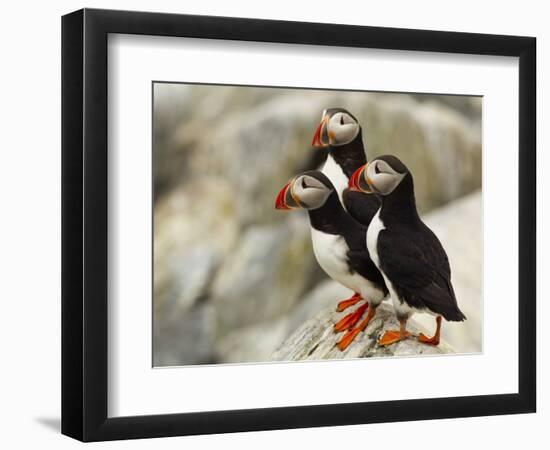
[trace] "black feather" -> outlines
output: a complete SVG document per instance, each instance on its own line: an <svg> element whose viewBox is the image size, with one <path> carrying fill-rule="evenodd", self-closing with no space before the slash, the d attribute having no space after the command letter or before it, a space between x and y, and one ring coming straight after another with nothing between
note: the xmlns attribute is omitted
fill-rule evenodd
<svg viewBox="0 0 550 450"><path fill-rule="evenodd" d="M342 196L343 203L347 211L355 220L364 225L368 226L374 216L381 206L381 202L377 195L367 194L361 192L345 189Z"/></svg>
<svg viewBox="0 0 550 450"><path fill-rule="evenodd" d="M451 271L447 255L436 235L423 223L417 212L414 194L413 176L408 172L396 189L389 195L383 196L380 216L385 228L378 234L377 249L380 260L380 267L396 289L398 297L410 307L429 310L444 317L447 321L462 321L466 318L459 308L451 281ZM405 166L400 162L406 171Z"/></svg>
<svg viewBox="0 0 550 450"><path fill-rule="evenodd" d="M387 295L388 291L384 281L383 277L370 257L366 244L366 237L367 227L357 221L345 211L340 202L336 191L333 191L328 198L322 207L308 211L311 225L315 229L324 233L341 236L345 241L348 248L347 257L347 262L350 272L359 274L373 283Z"/></svg>

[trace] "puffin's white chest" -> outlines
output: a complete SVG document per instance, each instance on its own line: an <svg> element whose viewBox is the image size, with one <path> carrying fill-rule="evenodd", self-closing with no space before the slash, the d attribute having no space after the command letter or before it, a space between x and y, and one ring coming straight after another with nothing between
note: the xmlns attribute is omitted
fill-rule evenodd
<svg viewBox="0 0 550 450"><path fill-rule="evenodd" d="M314 253L319 264L329 277L351 290L360 294L365 298L374 303L379 304L384 298L384 292L374 284L357 273L352 273L349 268L347 254L349 249L343 237L324 233L311 228L313 248Z"/></svg>
<svg viewBox="0 0 550 450"><path fill-rule="evenodd" d="M380 208L371 221L368 228L366 238L367 249L372 260L380 271L380 260L377 246L379 233L386 228L380 218Z"/></svg>
<svg viewBox="0 0 550 450"><path fill-rule="evenodd" d="M349 249L346 244L345 239L341 236L324 233L312 228L311 233L314 253L319 264L324 271L332 278L341 282L349 271L347 264L347 253Z"/></svg>
<svg viewBox="0 0 550 450"><path fill-rule="evenodd" d="M345 174L342 169L335 161L331 155L329 154L325 163L322 169L322 173L328 177L331 182L334 186L339 198L341 203L343 204L342 198L343 192L348 186L348 178Z"/></svg>
<svg viewBox="0 0 550 450"><path fill-rule="evenodd" d="M380 208L369 225L367 232L366 242L369 253L372 260L379 270L383 277L391 297L394 309L399 316L407 316L410 314L411 310L399 297L392 282L388 278L384 271L381 269L380 258L378 251L378 241L379 233L386 228L385 227L383 222L380 217Z"/></svg>

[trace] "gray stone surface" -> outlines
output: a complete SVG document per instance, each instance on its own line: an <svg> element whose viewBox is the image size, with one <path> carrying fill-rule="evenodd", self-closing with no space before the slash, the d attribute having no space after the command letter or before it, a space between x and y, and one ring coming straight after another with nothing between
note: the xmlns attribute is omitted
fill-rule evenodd
<svg viewBox="0 0 550 450"><path fill-rule="evenodd" d="M217 309L218 331L221 336L240 327L278 318L289 311L298 302L303 291L316 264L312 251L309 227L303 216L298 213L294 219L280 225L262 225L249 227L243 235L237 248L230 254L214 280L211 293L213 304Z"/></svg>
<svg viewBox="0 0 550 450"><path fill-rule="evenodd" d="M399 324L393 313L393 308L383 303L378 309L377 313L363 332L359 334L349 347L343 352L336 347L337 342L342 338L343 333L335 333L332 326L349 311L338 313L332 308L323 309L315 316L307 321L301 326L288 338L282 344L270 357L275 361L288 361L357 358L397 356L430 355L453 353L453 351L447 344L443 343L436 347L420 343L413 337L389 346L381 346L377 344L379 339L387 329L399 329ZM422 331L431 336L431 331L420 329L411 319L406 329L415 335Z"/></svg>
<svg viewBox="0 0 550 450"><path fill-rule="evenodd" d="M288 335L288 319L284 317L264 322L240 328L217 340L216 347L216 359L222 363L233 363L262 362L269 361L271 354Z"/></svg>
<svg viewBox="0 0 550 450"><path fill-rule="evenodd" d="M201 295L205 295L207 287L218 265L232 248L238 237L239 226L231 213L232 198L223 185L218 184L210 186L206 183L196 182L174 191L155 206L154 225L154 286L155 308L158 320L169 320L175 315L184 314ZM208 202L196 202L198 192L208 197Z"/></svg>
<svg viewBox="0 0 550 450"><path fill-rule="evenodd" d="M239 328L218 340L216 348L219 362L250 362L267 361L275 349L291 334L306 321L313 317L321 310L327 308L334 308L338 301L352 295L349 290L331 280L323 280L311 291L293 307L293 309L280 318L266 321Z"/></svg>
<svg viewBox="0 0 550 450"><path fill-rule="evenodd" d="M153 366L168 366L211 363L215 361L214 345L215 337L215 310L210 305L202 303L192 307L183 315L177 316L178 320L155 322L153 328Z"/></svg>

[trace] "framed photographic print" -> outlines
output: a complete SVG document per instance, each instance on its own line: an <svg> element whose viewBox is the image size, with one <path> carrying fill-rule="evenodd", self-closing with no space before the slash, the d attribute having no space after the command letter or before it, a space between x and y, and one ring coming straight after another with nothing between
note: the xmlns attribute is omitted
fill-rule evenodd
<svg viewBox="0 0 550 450"><path fill-rule="evenodd" d="M536 401L536 274L535 38L231 18L84 9L62 19L62 257L62 433L84 441L91 441L534 412Z"/></svg>

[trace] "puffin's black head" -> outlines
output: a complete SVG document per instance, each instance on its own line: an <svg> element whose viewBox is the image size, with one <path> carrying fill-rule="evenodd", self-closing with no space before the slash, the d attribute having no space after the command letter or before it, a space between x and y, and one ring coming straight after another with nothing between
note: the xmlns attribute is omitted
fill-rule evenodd
<svg viewBox="0 0 550 450"><path fill-rule="evenodd" d="M323 148L329 146L336 147L348 144L357 138L361 130L358 120L348 111L342 108L330 108L323 111L322 117L313 137L312 142L312 147Z"/></svg>
<svg viewBox="0 0 550 450"><path fill-rule="evenodd" d="M334 192L334 187L328 178L322 173L318 171L309 171L300 174L291 179L280 191L276 198L275 209L286 210L299 208L308 209L316 209L324 205L331 193Z"/></svg>
<svg viewBox="0 0 550 450"><path fill-rule="evenodd" d="M391 194L401 183L409 173L408 168L396 157L392 155L386 155L377 158L356 170L349 180L349 188L367 193L375 193L384 196Z"/></svg>

